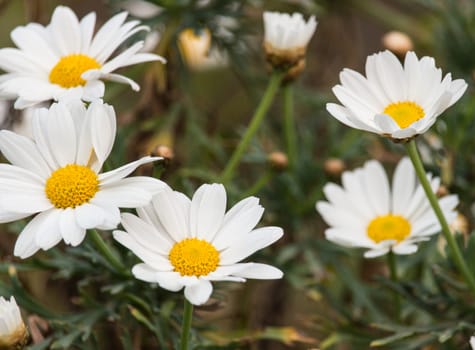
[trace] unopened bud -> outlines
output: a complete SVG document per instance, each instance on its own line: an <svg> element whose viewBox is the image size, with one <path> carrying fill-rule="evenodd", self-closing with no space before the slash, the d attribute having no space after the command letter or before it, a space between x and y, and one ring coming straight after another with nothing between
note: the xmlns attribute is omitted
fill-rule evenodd
<svg viewBox="0 0 475 350"><path fill-rule="evenodd" d="M383 46L394 53L400 57L404 57L407 52L413 50L413 43L410 37L406 34L402 32L398 31L390 31L383 36L382 40Z"/></svg>
<svg viewBox="0 0 475 350"><path fill-rule="evenodd" d="M327 174L334 176L338 176L345 170L346 166L343 160L342 160L338 158L329 158L325 160L324 165L324 169Z"/></svg>
<svg viewBox="0 0 475 350"><path fill-rule="evenodd" d="M446 186L442 185L440 185L436 192L436 194L438 197L442 197L447 195L449 192Z"/></svg>
<svg viewBox="0 0 475 350"><path fill-rule="evenodd" d="M21 316L20 310L13 295L8 302L4 297L0 297L0 350L6 350L23 349L27 343L28 337L28 333Z"/></svg>
<svg viewBox="0 0 475 350"><path fill-rule="evenodd" d="M154 148L151 155L154 156L162 157L167 160L172 160L174 157L174 153L173 149L165 145L158 145L158 146Z"/></svg>
<svg viewBox="0 0 475 350"><path fill-rule="evenodd" d="M268 161L274 169L282 170L286 169L288 165L288 158L286 154L282 152L278 151L273 151L275 152L271 152L268 156Z"/></svg>

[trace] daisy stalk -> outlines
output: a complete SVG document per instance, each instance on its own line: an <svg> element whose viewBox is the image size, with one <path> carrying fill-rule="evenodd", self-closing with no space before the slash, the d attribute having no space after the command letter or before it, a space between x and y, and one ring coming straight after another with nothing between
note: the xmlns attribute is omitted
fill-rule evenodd
<svg viewBox="0 0 475 350"><path fill-rule="evenodd" d="M91 229L89 232L89 236L92 241L98 250L103 256L111 265L115 270L124 274L128 275L128 272L126 268L117 257L111 250L110 248L95 229Z"/></svg>
<svg viewBox="0 0 475 350"><path fill-rule="evenodd" d="M183 312L182 331L180 343L180 350L188 350L189 346L189 335L191 327L192 322L193 308L193 304L189 302L185 297L184 300L184 310Z"/></svg>
<svg viewBox="0 0 475 350"><path fill-rule="evenodd" d="M279 71L274 71L270 79L265 93L259 104L243 137L235 150L221 175L221 182L225 185L233 178L235 171L242 157L253 137L259 128L280 86L283 77L283 73Z"/></svg>
<svg viewBox="0 0 475 350"><path fill-rule="evenodd" d="M286 148L289 164L290 169L293 169L297 152L296 132L296 128L293 111L293 89L291 84L285 84L283 89L284 101L284 127L286 143Z"/></svg>
<svg viewBox="0 0 475 350"><path fill-rule="evenodd" d="M442 211L437 198L431 187L429 182L425 174L425 170L420 157L415 140L413 139L406 144L406 149L415 169L416 173L428 199L439 222L444 236L451 252L455 263L465 279L470 289L475 296L475 280L466 263L456 242L454 237L450 231L450 229L446 219Z"/></svg>

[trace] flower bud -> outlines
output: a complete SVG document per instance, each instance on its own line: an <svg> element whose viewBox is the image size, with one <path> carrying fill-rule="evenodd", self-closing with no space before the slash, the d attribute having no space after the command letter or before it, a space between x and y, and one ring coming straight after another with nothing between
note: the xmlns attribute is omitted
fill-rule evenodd
<svg viewBox="0 0 475 350"><path fill-rule="evenodd" d="M325 160L324 165L324 171L328 174L332 176L339 176L345 170L346 166L343 160L338 158L329 158Z"/></svg>
<svg viewBox="0 0 475 350"><path fill-rule="evenodd" d="M278 151L274 151L269 154L267 159L268 159L269 164L274 168L278 170L283 170L287 168L288 164L288 158L286 154L282 152Z"/></svg>
<svg viewBox="0 0 475 350"><path fill-rule="evenodd" d="M0 297L0 349L5 350L23 349L27 342L28 338L28 333L20 313L20 310L13 295L8 302L4 297Z"/></svg>
<svg viewBox="0 0 475 350"><path fill-rule="evenodd" d="M391 51L400 57L404 57L407 52L413 50L413 43L410 37L406 34L402 32L398 31L390 31L383 36L382 41L385 48Z"/></svg>

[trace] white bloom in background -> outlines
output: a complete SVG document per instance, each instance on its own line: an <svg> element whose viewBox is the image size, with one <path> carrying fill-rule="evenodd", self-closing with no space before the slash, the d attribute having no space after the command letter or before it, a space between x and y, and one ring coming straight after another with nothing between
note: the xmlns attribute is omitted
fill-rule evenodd
<svg viewBox="0 0 475 350"><path fill-rule="evenodd" d="M275 49L284 50L291 50L301 48L306 48L317 27L317 21L315 20L315 16L311 16L306 23L301 13L294 13L290 15L286 13L272 12L264 12L263 16L264 24L264 41Z"/></svg>
<svg viewBox="0 0 475 350"><path fill-rule="evenodd" d="M211 32L206 28L200 31L196 32L192 28L187 28L180 33L178 39L178 44L182 58L189 68L196 70L203 70L227 65L227 56L216 48L212 48L212 43Z"/></svg>
<svg viewBox="0 0 475 350"><path fill-rule="evenodd" d="M226 195L224 187L219 184L206 185L201 186L195 193L191 201L184 194L168 189L155 195L150 205L137 209L138 217L128 213L122 214L122 225L127 232L116 230L113 234L115 239L134 253L144 262L134 266L132 272L137 279L152 283L157 283L162 287L171 291L178 291L185 287L184 295L192 304L199 305L205 303L212 293L212 281L229 281L244 282L246 278L263 279L277 279L282 277L282 272L276 268L269 265L257 263L238 263L243 259L278 240L284 234L280 227L265 227L254 229L261 217L264 211L257 198L253 197L246 198L235 205L226 213Z"/></svg>
<svg viewBox="0 0 475 350"><path fill-rule="evenodd" d="M363 167L352 171L345 171L342 176L342 186L331 183L325 185L323 190L329 202L319 201L316 205L317 210L330 227L325 232L326 238L334 243L347 247L359 247L368 249L364 255L368 258L380 256L387 253L391 250L396 254L412 254L418 250L416 243L427 240L433 235L440 231L440 225L433 211L422 187L417 181L415 171L409 159L404 157L399 163L395 171L391 189L385 172L381 164L376 161L367 161ZM438 200L441 208L448 222L452 222L458 214L454 210L458 203L457 195L450 195ZM428 176L433 192L439 187L440 182L439 178Z"/></svg>
<svg viewBox="0 0 475 350"><path fill-rule="evenodd" d="M128 1L123 1L120 5L121 8L125 10L133 16L145 19L149 19L154 17L160 14L163 10L163 8L159 6L148 1L142 0L126 0Z"/></svg>
<svg viewBox="0 0 475 350"><path fill-rule="evenodd" d="M264 24L264 49L266 56L266 61L275 69L282 70L286 70L286 80L290 80L294 79L302 72L305 67L305 58L307 46L317 27L317 22L312 15L306 23L301 13L296 13L290 14L275 12L264 12L263 16Z"/></svg>
<svg viewBox="0 0 475 350"><path fill-rule="evenodd" d="M5 349L16 349L17 347L21 350L27 341L27 331L21 316L20 310L13 296L12 296L9 301L2 297L0 297L0 348Z"/></svg>
<svg viewBox="0 0 475 350"><path fill-rule="evenodd" d="M0 96L8 98L16 98L15 108L20 109L53 99L58 100L65 98L79 98L89 102L104 96L104 84L101 79L130 84L135 91L139 90L138 84L126 77L112 72L121 67L151 61L165 61L162 57L149 53L138 53L145 43L137 42L110 60L111 56L124 41L139 31L148 30L148 26L140 26L138 21L125 22L127 15L126 11L116 15L109 20L93 35L96 18L94 11L79 20L71 9L64 6L58 6L53 13L50 24L45 27L37 23L33 23L15 28L10 35L17 48L0 48L0 68L7 72L0 77Z"/></svg>
<svg viewBox="0 0 475 350"><path fill-rule="evenodd" d="M151 199L153 194L167 187L162 181L147 177L134 177L123 179L141 165L161 158L145 157L114 170L103 173L99 173L112 148L116 133L116 120L113 108L97 100L86 109L81 101L77 100L68 104L60 102L51 106L49 110L45 108L37 109L32 121L33 139L5 130L0 131L0 151L11 164L0 164L0 223L11 222L38 213L26 226L20 234L15 245L14 254L22 258L29 257L40 249L47 250L63 240L68 244L76 246L82 242L88 229L94 228L105 229L114 229L120 221L119 208L132 208L146 205Z"/></svg>
<svg viewBox="0 0 475 350"><path fill-rule="evenodd" d="M470 344L472 348L473 349L475 350L475 336L472 336L470 339Z"/></svg>
<svg viewBox="0 0 475 350"><path fill-rule="evenodd" d="M332 90L342 105L327 103L327 109L331 115L346 125L358 129L368 131L390 137L394 139L407 139L426 132L435 122L439 115L461 98L467 87L467 83L463 79L452 80L450 72L442 80L442 72L440 68L436 68L434 59L430 57L424 57L419 60L414 52L406 52L404 67L394 54L388 51L378 53L368 56L366 63L366 77L351 69L344 69L340 74L341 85L336 85Z"/></svg>

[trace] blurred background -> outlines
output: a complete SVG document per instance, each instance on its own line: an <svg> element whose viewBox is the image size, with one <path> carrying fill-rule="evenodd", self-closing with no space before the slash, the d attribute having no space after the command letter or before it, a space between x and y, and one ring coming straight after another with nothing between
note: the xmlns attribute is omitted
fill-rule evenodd
<svg viewBox="0 0 475 350"><path fill-rule="evenodd" d="M155 174L176 189L191 194L200 184L217 181L263 94L270 75L263 53L263 11L300 12L307 18L315 14L319 26L307 49L306 69L293 84L299 150L294 167L288 166L283 135L282 96L278 94L261 129L246 154L233 181L227 186L229 206L248 195L258 196L266 210L261 225L283 226L286 235L272 247L255 255L253 261L272 263L286 273L281 281L249 281L244 284L218 283L212 301L195 311L196 338L200 349L369 349L371 343L383 349L469 349L467 339L475 330L474 310L467 302L452 266L445 259L444 243L436 238L422 245L420 253L397 260L405 280L396 286L389 279L384 259L364 260L361 251L344 249L324 240L325 225L315 210L315 201L323 199L322 186L329 181L339 183L342 171L360 166L370 158L381 160L391 174L397 161L405 154L404 148L380 137L344 127L326 112L325 103L336 100L330 89L339 82L338 74L345 66L363 73L366 56L388 48L402 58L407 50L415 50L418 56L432 55L443 72L466 80L470 87L461 101L447 111L430 132L418 138L427 169L442 177L441 195L450 192L460 195L460 219L454 227L460 241L468 246L466 253L471 259L469 234L475 217L475 140L473 75L475 67L475 2L471 0L303 0L272 1L254 0L57 1L49 0L1 0L0 5L0 46L12 47L9 34L14 27L31 22L47 24L57 4L70 6L80 18L94 10L98 16L97 26L124 9L152 28L130 40L145 39L147 50L163 55L169 62L164 66L152 63L136 66L122 72L142 85L139 94L120 84L109 83L104 100L114 106L120 126L110 166L114 167L145 154L156 154L167 158L160 166L138 170L146 175ZM0 240L1 271L5 272L0 291L2 295L14 294L28 318L33 340L32 349L173 349L181 315L180 293L168 293L138 281L124 281L113 275L87 242L76 250L62 246L23 262L12 259L12 248L22 223L4 225ZM28 129L26 116L5 108L2 126L19 130ZM402 318L394 320L394 290L408 298ZM130 267L137 260L110 240Z"/></svg>

